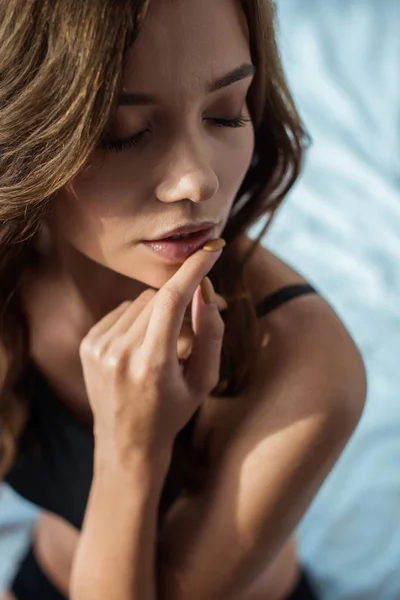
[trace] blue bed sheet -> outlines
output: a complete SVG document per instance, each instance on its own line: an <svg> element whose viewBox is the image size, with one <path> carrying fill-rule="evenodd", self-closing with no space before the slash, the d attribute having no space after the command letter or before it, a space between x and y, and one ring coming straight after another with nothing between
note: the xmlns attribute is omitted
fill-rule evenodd
<svg viewBox="0 0 400 600"><path fill-rule="evenodd" d="M366 361L369 383L368 400L362 420L350 444L310 510L300 529L302 557L311 570L323 600L394 600L400 598L400 5L397 0L278 0L281 34L280 45L291 88L313 141L303 175L280 212L265 241L266 245L294 266L316 285L339 313L356 340Z"/></svg>

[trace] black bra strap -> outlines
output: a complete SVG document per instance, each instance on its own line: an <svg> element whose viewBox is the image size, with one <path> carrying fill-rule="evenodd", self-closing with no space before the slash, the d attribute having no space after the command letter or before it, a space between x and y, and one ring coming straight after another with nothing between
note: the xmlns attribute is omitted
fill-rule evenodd
<svg viewBox="0 0 400 600"><path fill-rule="evenodd" d="M283 287L272 294L262 299L256 306L256 313L259 318L269 313L280 306L293 299L299 296L307 294L318 293L310 284L294 284Z"/></svg>

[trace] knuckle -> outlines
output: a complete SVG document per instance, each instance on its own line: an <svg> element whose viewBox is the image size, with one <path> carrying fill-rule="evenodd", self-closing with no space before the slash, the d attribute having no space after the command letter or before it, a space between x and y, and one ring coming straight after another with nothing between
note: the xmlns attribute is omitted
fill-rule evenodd
<svg viewBox="0 0 400 600"><path fill-rule="evenodd" d="M102 359L102 363L105 369L111 373L120 373L124 371L131 358L131 350L128 348L121 345L117 347L114 344L114 347L110 348L108 352L104 353Z"/></svg>
<svg viewBox="0 0 400 600"><path fill-rule="evenodd" d="M88 340L82 342L80 346L80 355L81 359L90 360L98 362L101 361L107 350L107 345L103 343L95 342L90 341L92 340Z"/></svg>
<svg viewBox="0 0 400 600"><path fill-rule="evenodd" d="M133 301L127 300L121 303L121 304L116 310L124 308L123 309L125 310L129 308Z"/></svg>
<svg viewBox="0 0 400 600"><path fill-rule="evenodd" d="M89 342L87 336L81 340L79 347L79 355L82 357L86 355L88 351Z"/></svg>
<svg viewBox="0 0 400 600"><path fill-rule="evenodd" d="M128 351L118 346L110 340L105 339L97 340L93 340L89 337L81 341L79 352L81 359L86 361L90 361L99 365L103 368L111 372L123 366Z"/></svg>
<svg viewBox="0 0 400 600"><path fill-rule="evenodd" d="M89 358L93 356L94 348L95 350L95 344L89 332L89 334L83 338L80 344L79 349L79 354L81 358Z"/></svg>
<svg viewBox="0 0 400 600"><path fill-rule="evenodd" d="M138 299L145 304L146 304L152 300L156 294L156 291L152 289L148 288L141 293Z"/></svg>
<svg viewBox="0 0 400 600"><path fill-rule="evenodd" d="M157 382L160 383L167 379L169 370L169 366L168 361L154 357L140 357L140 359L133 362L132 369L134 377L137 382L148 384Z"/></svg>

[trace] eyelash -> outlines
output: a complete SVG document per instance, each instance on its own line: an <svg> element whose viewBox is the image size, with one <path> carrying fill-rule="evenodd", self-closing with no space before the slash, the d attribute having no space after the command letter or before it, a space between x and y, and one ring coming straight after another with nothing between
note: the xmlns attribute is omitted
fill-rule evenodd
<svg viewBox="0 0 400 600"><path fill-rule="evenodd" d="M143 135L149 131L145 130L129 139L117 141L107 140L103 140L100 145L100 147L108 151L118 152L135 147L139 145ZM239 128L245 126L252 119L245 118L244 115L240 115L233 119L205 119L213 122L216 126L221 127Z"/></svg>

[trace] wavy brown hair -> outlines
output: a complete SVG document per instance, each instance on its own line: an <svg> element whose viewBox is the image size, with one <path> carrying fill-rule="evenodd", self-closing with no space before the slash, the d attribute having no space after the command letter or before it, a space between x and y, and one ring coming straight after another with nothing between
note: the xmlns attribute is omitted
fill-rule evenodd
<svg viewBox="0 0 400 600"><path fill-rule="evenodd" d="M43 219L49 214L55 194L81 170L100 141L115 107L127 51L136 39L147 10L148 0L8 0L0 3L0 476L5 474L13 463L16 447L29 410L29 400L24 394L20 383L28 358L29 333L19 298L19 283L32 258L34 240ZM249 92L248 103L255 130L255 150L252 163L235 201L224 234L228 246L211 274L216 289L230 300L225 316L226 332L222 355L220 382L214 395L236 395L246 386L253 374L260 346L256 316L244 278L244 267L251 254L241 256L234 241L261 217L266 217L266 223L255 243L264 235L270 220L300 172L304 147L305 135L282 72L275 36L275 15L272 0L243 0L242 5L249 25L252 59L257 72Z"/></svg>

